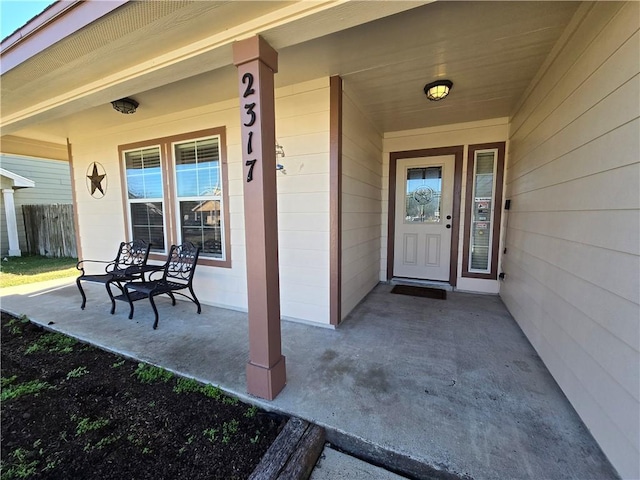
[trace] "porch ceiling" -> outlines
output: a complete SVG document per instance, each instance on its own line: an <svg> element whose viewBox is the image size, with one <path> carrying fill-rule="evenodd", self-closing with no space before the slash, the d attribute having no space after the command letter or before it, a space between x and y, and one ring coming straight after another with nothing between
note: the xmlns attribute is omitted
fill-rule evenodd
<svg viewBox="0 0 640 480"><path fill-rule="evenodd" d="M64 142L67 137L82 136L123 124L123 117L112 110L109 101L132 95L142 105L134 117L135 122L237 96L235 69L231 64L231 42L259 33L279 51L279 71L275 78L277 88L328 75L342 75L345 85L381 133L510 115L579 5L575 2L365 2L326 1L310 2L130 2L1 75L2 135L11 134L42 140ZM449 78L455 83L451 95L441 103L428 102L422 91L424 84L438 78Z"/></svg>

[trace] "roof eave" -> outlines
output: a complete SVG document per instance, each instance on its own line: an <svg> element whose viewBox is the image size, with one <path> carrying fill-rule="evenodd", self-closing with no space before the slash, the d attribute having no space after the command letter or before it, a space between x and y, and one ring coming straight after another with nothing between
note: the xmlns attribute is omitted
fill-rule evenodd
<svg viewBox="0 0 640 480"><path fill-rule="evenodd" d="M13 188L30 188L35 187L35 182L25 177L21 176L3 168L0 168L0 175L4 177L9 178L12 182Z"/></svg>
<svg viewBox="0 0 640 480"><path fill-rule="evenodd" d="M112 0L107 2L94 0L59 0L48 7L41 13L3 40L0 45L0 55L2 59L0 70L2 74L12 69L61 40L125 4L129 0Z"/></svg>

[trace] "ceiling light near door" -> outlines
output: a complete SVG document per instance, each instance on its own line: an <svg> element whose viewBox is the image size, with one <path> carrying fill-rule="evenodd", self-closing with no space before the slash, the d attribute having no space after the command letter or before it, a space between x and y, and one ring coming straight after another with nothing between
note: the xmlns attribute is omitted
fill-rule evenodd
<svg viewBox="0 0 640 480"><path fill-rule="evenodd" d="M441 100L447 96L452 88L453 84L450 80L444 79L429 83L424 87L424 91L428 99L432 101L437 101Z"/></svg>

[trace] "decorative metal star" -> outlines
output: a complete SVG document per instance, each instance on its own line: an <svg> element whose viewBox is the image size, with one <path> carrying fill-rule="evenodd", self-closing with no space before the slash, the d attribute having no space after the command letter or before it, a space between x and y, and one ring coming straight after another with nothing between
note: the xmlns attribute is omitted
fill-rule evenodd
<svg viewBox="0 0 640 480"><path fill-rule="evenodd" d="M104 195L105 193L103 189L101 184L106 175L105 174L99 175L96 163L94 163L93 166L92 174L86 176L91 182L91 195L93 195L97 189Z"/></svg>

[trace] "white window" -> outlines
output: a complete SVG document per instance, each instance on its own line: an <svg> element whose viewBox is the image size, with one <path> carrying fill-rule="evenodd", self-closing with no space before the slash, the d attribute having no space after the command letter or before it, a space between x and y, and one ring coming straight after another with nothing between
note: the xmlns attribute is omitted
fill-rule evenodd
<svg viewBox="0 0 640 480"><path fill-rule="evenodd" d="M131 240L143 240L152 245L152 251L166 252L166 246L163 183L160 150L160 146L153 146L124 152L124 158L125 164L130 234Z"/></svg>
<svg viewBox="0 0 640 480"><path fill-rule="evenodd" d="M201 247L201 256L222 259L225 255L223 238L224 226L222 185L221 178L221 168L219 144L219 137L200 139L173 145L175 182L180 242L189 241Z"/></svg>
<svg viewBox="0 0 640 480"><path fill-rule="evenodd" d="M127 220L129 240L141 239L153 244L151 258L162 260L172 244L179 244L188 241L201 248L199 263L215 266L231 267L226 184L225 128L217 128L177 136L151 140L119 147L124 167L124 177L126 185L125 213Z"/></svg>

